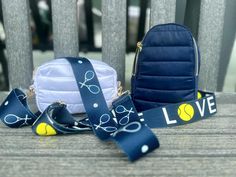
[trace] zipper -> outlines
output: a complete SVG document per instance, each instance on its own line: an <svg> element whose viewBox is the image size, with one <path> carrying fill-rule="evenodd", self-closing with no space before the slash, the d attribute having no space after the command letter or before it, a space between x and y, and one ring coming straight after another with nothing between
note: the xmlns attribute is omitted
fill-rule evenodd
<svg viewBox="0 0 236 177"><path fill-rule="evenodd" d="M142 40L138 42L137 41L137 45L135 55L134 63L133 67L132 76L135 76L137 71L137 66L139 53L142 51L143 44L142 43L145 39L148 33L157 26L159 25L154 25L156 26L151 27L144 36Z"/></svg>
<svg viewBox="0 0 236 177"><path fill-rule="evenodd" d="M137 71L137 66L139 54L142 50L142 40L141 42L137 42L137 45L135 55L134 63L133 67L132 76L135 76Z"/></svg>
<svg viewBox="0 0 236 177"><path fill-rule="evenodd" d="M35 95L35 90L33 85L30 85L30 86L27 93L27 97L31 97Z"/></svg>
<svg viewBox="0 0 236 177"><path fill-rule="evenodd" d="M195 38L193 37L194 48L195 52L194 50L195 54L195 67L196 65L195 70L195 76L198 76L199 72L199 59L198 48Z"/></svg>

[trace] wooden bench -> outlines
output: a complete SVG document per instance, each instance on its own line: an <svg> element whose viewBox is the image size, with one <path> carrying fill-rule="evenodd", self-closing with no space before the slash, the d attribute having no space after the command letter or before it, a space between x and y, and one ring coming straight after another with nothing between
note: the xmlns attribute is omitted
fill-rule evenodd
<svg viewBox="0 0 236 177"><path fill-rule="evenodd" d="M29 127L18 129L10 129L0 123L0 176L6 177L48 176L164 176L236 176L235 168L236 164L236 93L217 93L218 113L212 118L184 126L165 129L157 129L153 130L159 138L161 145L159 149L134 163L130 163L113 142L105 143L100 141L90 133L86 134L68 136L40 137L34 135ZM33 67L31 34L29 22L29 8L28 0L2 0L3 14L7 40L6 42L7 56L9 64L9 80L12 88L17 87L26 88L30 85ZM220 51L223 35L223 19L226 0L201 0L198 34L198 42L201 49L202 59L200 78L200 88L215 91L217 87L217 79L219 75ZM118 71L120 80L124 83L125 77L125 53L126 5L126 0L102 0L102 15L103 42L102 55L103 60L111 65ZM55 57L70 56L78 56L79 49L78 36L78 28L76 16L76 0L52 0L52 14ZM175 22L175 0L151 0L151 26L160 23ZM0 103L6 97L7 93L0 92Z"/></svg>

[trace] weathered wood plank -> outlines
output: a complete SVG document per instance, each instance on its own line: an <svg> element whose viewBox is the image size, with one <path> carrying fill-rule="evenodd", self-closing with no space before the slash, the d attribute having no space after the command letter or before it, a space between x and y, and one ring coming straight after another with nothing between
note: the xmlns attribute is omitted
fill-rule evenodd
<svg viewBox="0 0 236 177"><path fill-rule="evenodd" d="M223 35L224 20L226 0L217 0L213 1L207 0L201 0L200 15L198 35L198 42L201 52L201 66L199 84L200 88L206 90L206 89L214 91L217 89L217 80L219 72L219 67L221 47L222 43Z"/></svg>
<svg viewBox="0 0 236 177"><path fill-rule="evenodd" d="M6 158L3 164L2 168L10 168L9 172L3 176L7 177L11 177L18 176L16 177L34 176L38 177L47 176L82 176L93 176L97 177L112 176L110 177L119 176L169 176L178 177L188 176L215 177L223 177L221 176L234 177L235 175L235 170L231 167L236 165L236 157L226 159L223 157L218 158L206 157L200 157L196 158L188 157L180 157L170 158L166 157L162 158L162 157L157 158L155 162L153 162L154 158L147 158L146 160L142 160L135 163L129 163L123 159L119 160L115 160L112 158L102 158L93 159L85 157L80 157L77 156L69 158L69 156L65 162L65 157L40 157L36 160L31 157L25 157Z"/></svg>
<svg viewBox="0 0 236 177"><path fill-rule="evenodd" d="M224 176L226 171L233 176L234 172L231 170L235 164L235 147L224 149L233 143L233 137L225 139L230 141L223 147L220 140L224 137L214 138L209 142L207 140L213 137L205 137L204 143L202 141L203 137L189 136L191 137L181 136L175 140L169 136L164 138L170 142L168 143L162 139L162 147L153 153L133 164L128 162L124 156L115 148L114 144L105 145L101 146L99 142L88 144L83 147L81 141L78 144L78 139L74 138L69 141L63 141L69 138L68 137L62 138L62 140L55 141L46 139L40 140L35 145L34 142L29 143L26 139L22 144L29 144L28 148L19 146L14 148L8 146L8 152L0 157L5 159L0 164L4 169L0 172L5 172L5 170L14 171L18 170L21 167L28 166L24 171L20 171L16 174L10 174L14 176L21 176L31 173L36 174L34 173L42 174L44 170L49 174L61 176L67 173L73 175L75 170L78 170L80 176L84 176L92 171L101 169L100 173L91 174L91 176L100 176L98 175L109 176L112 171L114 176L128 176L135 173L137 175L153 175L155 176L173 174L176 176L176 172L174 170L178 169L178 174L184 176L188 176L190 173L195 176L201 175L198 170L202 170L207 174L203 176L207 176L210 174L217 176L219 174L213 171L212 165L224 169L220 174ZM130 171L124 170L118 174L121 169L125 169L128 167ZM165 173L165 171L173 170L171 172ZM14 168L9 165L10 162L14 167ZM58 146L59 143L65 146ZM93 137L84 137L90 139ZM155 168L161 169L156 171ZM203 144L207 143L207 147ZM210 163L214 161L214 165ZM4 143L9 145L9 142ZM92 166L91 164L97 164Z"/></svg>
<svg viewBox="0 0 236 177"><path fill-rule="evenodd" d="M224 84L225 79L232 52L235 40L236 28L236 19L235 21L236 13L236 1L234 0L228 0L224 2L226 3L225 8L224 22L223 33L222 45L220 58L219 69L218 78L217 89L218 91L222 91ZM233 90L231 91L236 91L236 88L235 86L235 90L231 89Z"/></svg>
<svg viewBox="0 0 236 177"><path fill-rule="evenodd" d="M118 76L118 80L120 80L124 86L125 82L125 63L126 41L126 0L102 0L102 14L103 12L102 19L102 57L103 61L107 63L113 67L117 72Z"/></svg>
<svg viewBox="0 0 236 177"><path fill-rule="evenodd" d="M87 176L155 176L221 176L234 176L234 168L232 168L236 163L236 158L226 158L222 157L218 158L206 157L200 157L196 158L188 157L177 157L173 158L165 157L160 157L153 163L154 158L149 158L141 163L141 161L133 164L126 162L123 157L120 161L117 161L112 158L103 158L93 159L85 157L79 157L77 156L72 158L67 157L67 160L61 157L51 158L53 157L40 157L36 160L30 157L25 157L6 158L2 167L10 171L4 176L19 176L17 177L26 176ZM94 168L87 168L92 166ZM12 167L9 169L10 165Z"/></svg>
<svg viewBox="0 0 236 177"><path fill-rule="evenodd" d="M150 27L151 27L158 24L169 23L175 22L176 3L176 0L151 0L151 4L150 19Z"/></svg>
<svg viewBox="0 0 236 177"><path fill-rule="evenodd" d="M2 7L4 23L5 30L6 36L6 44L7 54L9 73L9 77L10 87L13 88L17 87L28 88L31 82L32 76L33 65L32 54L32 38L30 26L29 13L29 4L28 0L20 0L22 1L14 0L9 1L7 0L2 0Z"/></svg>
<svg viewBox="0 0 236 177"><path fill-rule="evenodd" d="M216 92L216 98L218 103L225 104L236 104L236 93L228 93Z"/></svg>
<svg viewBox="0 0 236 177"><path fill-rule="evenodd" d="M17 131L21 134L18 135L16 131L15 133L16 137L12 134L8 136L5 134L0 138L1 142L5 142L0 145L1 156L32 156L49 155L58 156L67 154L67 156L71 156L78 155L84 157L90 157L98 155L102 157L117 156L124 156L116 146L112 142L106 143L99 141L96 137L91 134L76 135L66 136L44 137L39 137L35 136L32 132L24 133L24 129ZM152 153L152 157L158 154L158 156L175 156L177 151L181 154L192 156L200 156L196 151L203 154L203 151L206 156L215 156L226 153L230 152L232 157L236 157L235 141L236 135L234 134L219 134L215 133L207 134L202 134L192 133L189 131L184 132L187 126L178 129L174 128L168 129L155 129L154 132L158 137L161 143L161 148ZM37 151L32 151L32 149L37 149ZM168 150L174 150L174 153ZM217 124L214 128L218 128ZM160 152L164 151L164 154L160 153ZM177 131L175 133L171 130ZM170 134L169 131L172 131ZM234 126L235 129L235 123Z"/></svg>
<svg viewBox="0 0 236 177"><path fill-rule="evenodd" d="M76 4L77 0L52 0L52 10L53 32L53 37L54 53L55 57L59 57L70 56L74 57L78 56L79 50L79 45L78 28L77 17L76 12L77 14L77 8Z"/></svg>

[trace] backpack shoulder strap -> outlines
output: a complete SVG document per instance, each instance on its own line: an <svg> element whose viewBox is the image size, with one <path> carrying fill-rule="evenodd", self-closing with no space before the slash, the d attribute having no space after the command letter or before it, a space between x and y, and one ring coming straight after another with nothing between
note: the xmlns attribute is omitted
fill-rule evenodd
<svg viewBox="0 0 236 177"><path fill-rule="evenodd" d="M195 122L204 119L208 118L213 115L217 112L216 101L215 94L210 92L200 91L199 90L198 95L201 95L201 98L195 100L182 102L181 103L171 104L165 106L152 109L144 111L139 113L140 119L142 121L146 124L151 128L161 128L182 125Z"/></svg>

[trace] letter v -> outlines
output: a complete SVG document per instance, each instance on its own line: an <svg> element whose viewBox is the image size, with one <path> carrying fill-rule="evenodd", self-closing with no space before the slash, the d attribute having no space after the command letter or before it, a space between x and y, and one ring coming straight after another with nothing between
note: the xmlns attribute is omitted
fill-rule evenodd
<svg viewBox="0 0 236 177"><path fill-rule="evenodd" d="M205 99L203 99L202 109L199 103L199 101L197 101L195 102L198 108L199 112L202 118L204 116L205 108Z"/></svg>

